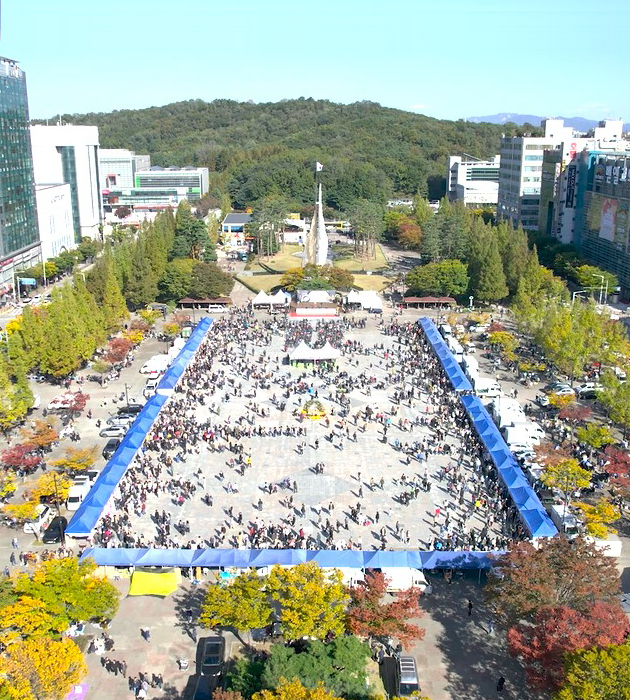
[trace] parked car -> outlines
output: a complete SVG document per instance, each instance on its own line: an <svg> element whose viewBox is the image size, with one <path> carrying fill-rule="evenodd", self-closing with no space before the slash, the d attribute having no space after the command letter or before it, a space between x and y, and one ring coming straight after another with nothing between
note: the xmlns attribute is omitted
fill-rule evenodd
<svg viewBox="0 0 630 700"><path fill-rule="evenodd" d="M224 305L216 305L210 304L207 308L207 312L210 313L223 313L228 311L228 307Z"/></svg>
<svg viewBox="0 0 630 700"><path fill-rule="evenodd" d="M37 515L34 519L26 522L23 526L23 533L35 533L40 531L49 521L52 517L52 511L48 505L39 504L36 508Z"/></svg>
<svg viewBox="0 0 630 700"><path fill-rule="evenodd" d="M553 394L562 396L565 395L574 395L575 391L569 384L557 382L558 383L553 383L544 388L543 392L548 395Z"/></svg>
<svg viewBox="0 0 630 700"><path fill-rule="evenodd" d="M144 407L142 404L134 403L130 403L117 409L119 414L123 413L127 413L131 414L136 415L141 412Z"/></svg>
<svg viewBox="0 0 630 700"><path fill-rule="evenodd" d="M204 675L199 675L197 679L191 700L212 700L214 692L218 684L216 678Z"/></svg>
<svg viewBox="0 0 630 700"><path fill-rule="evenodd" d="M593 400L597 398L598 394L603 388L600 384L593 382L588 382L577 387L576 386L575 392L580 399L587 400Z"/></svg>
<svg viewBox="0 0 630 700"><path fill-rule="evenodd" d="M111 416L106 419L106 424L109 426L116 426L128 428L129 425L135 420L135 416L132 416L128 414L116 414Z"/></svg>
<svg viewBox="0 0 630 700"><path fill-rule="evenodd" d="M198 648L197 670L200 675L218 678L222 675L225 655L225 638L216 636L201 639Z"/></svg>
<svg viewBox="0 0 630 700"><path fill-rule="evenodd" d="M55 516L52 520L44 532L42 539L44 544L48 544L60 542L62 539L68 524L67 519L62 516Z"/></svg>
<svg viewBox="0 0 630 700"><path fill-rule="evenodd" d="M110 425L99 432L99 437L123 437L127 431L127 427L122 425Z"/></svg>
<svg viewBox="0 0 630 700"><path fill-rule="evenodd" d="M397 695L401 697L409 697L413 694L419 692L420 688L415 657L408 656L400 656L397 665Z"/></svg>
<svg viewBox="0 0 630 700"><path fill-rule="evenodd" d="M104 459L109 460L116 451L121 442L121 438L111 438L106 444L102 451L102 455Z"/></svg>

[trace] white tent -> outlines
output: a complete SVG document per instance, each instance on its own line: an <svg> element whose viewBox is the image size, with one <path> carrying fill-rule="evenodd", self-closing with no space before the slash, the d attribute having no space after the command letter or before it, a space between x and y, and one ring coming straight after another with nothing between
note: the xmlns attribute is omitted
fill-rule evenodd
<svg viewBox="0 0 630 700"><path fill-rule="evenodd" d="M314 351L318 354L318 359L327 360L340 358L341 354L340 350L335 348L327 341L323 347Z"/></svg>
<svg viewBox="0 0 630 700"><path fill-rule="evenodd" d="M279 289L274 296L269 297L269 302L274 305L287 305L291 299L290 295Z"/></svg>
<svg viewBox="0 0 630 700"><path fill-rule="evenodd" d="M252 305L256 306L257 305L271 305L273 297L269 296L267 293L262 290L260 290L256 296L252 301Z"/></svg>
<svg viewBox="0 0 630 700"><path fill-rule="evenodd" d="M351 290L346 297L346 304L362 304L362 293L356 290Z"/></svg>
<svg viewBox="0 0 630 700"><path fill-rule="evenodd" d="M316 351L312 349L307 345L305 341L301 341L289 354L290 361L311 361L316 359Z"/></svg>

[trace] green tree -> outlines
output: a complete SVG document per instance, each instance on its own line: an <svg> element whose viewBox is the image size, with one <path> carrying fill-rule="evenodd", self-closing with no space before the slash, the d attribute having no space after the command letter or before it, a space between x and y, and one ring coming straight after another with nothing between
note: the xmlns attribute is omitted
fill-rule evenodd
<svg viewBox="0 0 630 700"><path fill-rule="evenodd" d="M623 429L624 437L626 436L630 427L630 382L622 382L612 371L603 373L602 377L603 391L598 394L598 398L607 411L612 421L613 421Z"/></svg>
<svg viewBox="0 0 630 700"><path fill-rule="evenodd" d="M232 277L224 272L214 263L209 263L199 262L193 268L189 290L189 294L193 299L214 298L229 295L234 285L234 281Z"/></svg>
<svg viewBox="0 0 630 700"><path fill-rule="evenodd" d="M501 222L495 230L498 240L499 249L506 281L510 295L515 295L518 289L519 282L524 273L528 263L529 253L527 235L520 225L514 230L510 220L507 222Z"/></svg>
<svg viewBox="0 0 630 700"><path fill-rule="evenodd" d="M358 199L349 211L349 217L354 230L355 240L355 253L358 258L365 258L372 259L376 257L376 243L380 238L383 232L383 207L377 203L363 199Z"/></svg>
<svg viewBox="0 0 630 700"><path fill-rule="evenodd" d="M70 296L59 289L53 289L51 303L47 306L44 324L44 335L47 341L44 347L40 361L40 369L45 373L57 377L66 376L80 366L85 350L85 330L82 323L72 314L66 303Z"/></svg>
<svg viewBox="0 0 630 700"><path fill-rule="evenodd" d="M176 258L167 264L164 274L159 283L160 298L164 301L177 301L187 296L189 292L192 280L192 272L197 262L189 258Z"/></svg>
<svg viewBox="0 0 630 700"><path fill-rule="evenodd" d="M122 321L128 314L124 299L118 282L115 275L113 263L110 256L106 256L104 263L104 271L102 295L100 301L100 305L103 315L106 330L111 331L119 327Z"/></svg>
<svg viewBox="0 0 630 700"><path fill-rule="evenodd" d="M124 290L126 300L132 309L137 309L145 306L156 299L158 291L157 281L157 276L150 263L147 249L142 240L140 238L136 243L132 261L131 272Z"/></svg>
<svg viewBox="0 0 630 700"><path fill-rule="evenodd" d="M442 248L440 238L440 233L437 221L433 218L426 220L422 227L420 251L424 260L431 262L436 262L440 260Z"/></svg>
<svg viewBox="0 0 630 700"><path fill-rule="evenodd" d="M562 689L555 695L553 700L630 700L630 647L628 643L613 645L603 648L578 650L568 656L566 662L566 679Z"/></svg>
<svg viewBox="0 0 630 700"><path fill-rule="evenodd" d="M253 215L252 220L247 226L247 231L255 238L257 255L269 257L276 253L280 247L284 247L283 231L289 211L289 205L285 199L277 197L267 197L257 203Z"/></svg>
<svg viewBox="0 0 630 700"><path fill-rule="evenodd" d="M478 219L473 226L471 233L468 270L470 275L470 292L476 298L486 302L498 301L506 297L509 291L506 283L496 235Z"/></svg>
<svg viewBox="0 0 630 700"><path fill-rule="evenodd" d="M615 440L610 429L606 426L599 425L595 423L589 423L585 426L577 428L576 432L576 436L580 442L587 445L594 450L599 450L609 445L614 444Z"/></svg>
<svg viewBox="0 0 630 700"><path fill-rule="evenodd" d="M206 250L211 248L211 243L205 223L202 220L195 218L187 201L182 201L178 206L175 221L175 234L171 251L171 258L191 258L199 261L203 260Z"/></svg>
<svg viewBox="0 0 630 700"><path fill-rule="evenodd" d="M410 294L433 294L451 296L460 295L464 293L468 287L467 266L458 260L444 260L436 263L431 263L413 268L408 274L406 279Z"/></svg>
<svg viewBox="0 0 630 700"><path fill-rule="evenodd" d="M585 264L574 267L571 276L574 281L582 287L595 289L595 293L598 294L598 289L607 287L610 294L619 284L618 278L614 274L594 266ZM604 278L603 283L601 277Z"/></svg>
<svg viewBox="0 0 630 700"><path fill-rule="evenodd" d="M541 477L541 481L550 488L556 488L563 494L565 504L569 504L575 492L581 488L585 488L589 486L591 476L589 471L582 468L576 459L565 459L556 463L548 464L545 469Z"/></svg>
<svg viewBox="0 0 630 700"><path fill-rule="evenodd" d="M306 688L315 689L321 683L329 691L345 697L363 697L366 689L366 664L370 654L369 647L354 636L339 636L328 644L318 641L311 641L306 649L298 654L293 647L277 644L272 647L262 675L263 686L275 690L281 686L283 679L298 679Z"/></svg>

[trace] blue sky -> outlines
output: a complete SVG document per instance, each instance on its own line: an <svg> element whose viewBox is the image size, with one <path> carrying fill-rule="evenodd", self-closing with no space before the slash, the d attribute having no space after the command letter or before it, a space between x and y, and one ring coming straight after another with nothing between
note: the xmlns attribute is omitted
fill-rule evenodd
<svg viewBox="0 0 630 700"><path fill-rule="evenodd" d="M98 3L93 0L3 0L0 54L18 60L27 74L31 117L43 118L57 114L147 107L181 100L226 98L262 102L305 96L348 103L364 99L449 120L506 111L549 116L620 117L630 122L630 93L626 85L630 54L630 3L626 0L468 0L387 2L376 0L235 0L221 4L213 0L107 0Z"/></svg>

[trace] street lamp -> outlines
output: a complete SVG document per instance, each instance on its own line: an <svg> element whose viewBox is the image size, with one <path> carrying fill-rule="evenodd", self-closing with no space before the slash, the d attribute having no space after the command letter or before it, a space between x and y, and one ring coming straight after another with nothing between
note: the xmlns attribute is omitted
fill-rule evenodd
<svg viewBox="0 0 630 700"><path fill-rule="evenodd" d="M605 284L605 300L608 296L608 279L603 275L601 275L594 273L591 275L601 279L600 287L599 304L602 305L602 294L604 290L604 282Z"/></svg>
<svg viewBox="0 0 630 700"><path fill-rule="evenodd" d="M579 290L572 293L572 297L571 306L574 303L576 296L589 293L589 290Z"/></svg>
<svg viewBox="0 0 630 700"><path fill-rule="evenodd" d="M473 306L474 296L470 295L472 296L469 296L469 308L471 312L473 310Z"/></svg>

